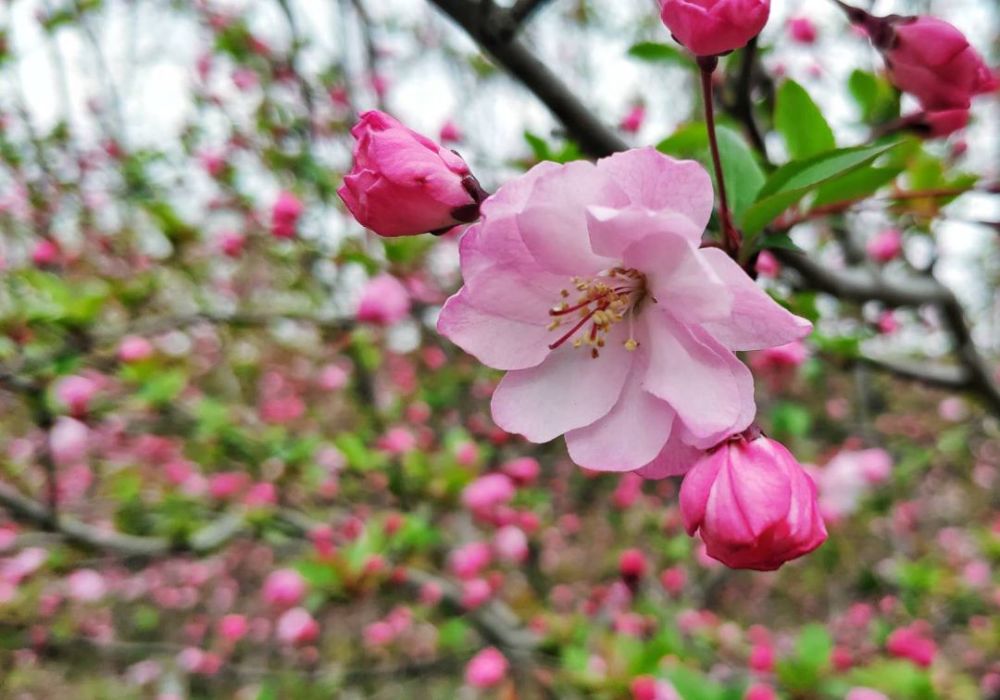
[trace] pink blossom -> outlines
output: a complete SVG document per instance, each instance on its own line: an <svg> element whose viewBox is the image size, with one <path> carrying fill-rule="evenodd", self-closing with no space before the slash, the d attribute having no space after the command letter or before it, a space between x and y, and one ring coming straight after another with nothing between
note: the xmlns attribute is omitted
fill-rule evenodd
<svg viewBox="0 0 1000 700"><path fill-rule="evenodd" d="M498 473L490 473L479 478L467 485L462 493L462 504L473 513L487 514L494 509L509 502L515 496L515 486L511 480L506 474Z"/></svg>
<svg viewBox="0 0 1000 700"><path fill-rule="evenodd" d="M406 318L410 310L410 296L406 289L398 279L388 273L377 276L369 280L362 291L356 314L358 320L364 322L387 326L392 325Z"/></svg>
<svg viewBox="0 0 1000 700"><path fill-rule="evenodd" d="M237 68L232 72L231 77L234 85L242 92L246 92L257 86L259 82L259 78L255 72L248 68Z"/></svg>
<svg viewBox="0 0 1000 700"><path fill-rule="evenodd" d="M661 0L661 18L676 40L693 53L700 56L720 55L743 47L762 30L768 19L770 8L770 0Z"/></svg>
<svg viewBox="0 0 1000 700"><path fill-rule="evenodd" d="M903 237L902 232L897 229L886 229L869 240L866 246L866 250L870 258L876 262L885 263L890 261L899 256L903 249Z"/></svg>
<svg viewBox="0 0 1000 700"><path fill-rule="evenodd" d="M627 133L634 134L638 133L644 123L646 115L646 108L642 105L635 105L629 112L620 122L619 128Z"/></svg>
<svg viewBox="0 0 1000 700"><path fill-rule="evenodd" d="M246 506L253 508L260 508L276 505L278 496L276 487L274 484L266 482L260 482L252 485L244 497L243 501Z"/></svg>
<svg viewBox="0 0 1000 700"><path fill-rule="evenodd" d="M482 689L494 687L504 679L509 667L508 661L500 651L493 647L489 647L476 654L468 663L465 670L465 680L467 684L475 688Z"/></svg>
<svg viewBox="0 0 1000 700"><path fill-rule="evenodd" d="M107 585L103 576L93 569L80 569L72 573L66 580L68 597L79 602L96 602L102 599L107 593Z"/></svg>
<svg viewBox="0 0 1000 700"><path fill-rule="evenodd" d="M125 363L130 363L139 362L150 358L154 354L154 349L151 343L146 339L140 336L129 335L125 337L119 345L118 352L119 360Z"/></svg>
<svg viewBox="0 0 1000 700"><path fill-rule="evenodd" d="M439 138L442 143L453 143L463 140L463 135L459 127L453 121L449 119L442 126L439 133Z"/></svg>
<svg viewBox="0 0 1000 700"><path fill-rule="evenodd" d="M874 33L873 39L883 52L892 82L902 90L915 96L926 110L968 109L974 96L995 91L1000 84L978 53L958 29L943 20L928 16L882 19L891 28L887 31Z"/></svg>
<svg viewBox="0 0 1000 700"><path fill-rule="evenodd" d="M660 576L660 581L662 586L667 593L673 596L679 596L685 587L687 582L687 575L684 569L679 567L671 567L663 571Z"/></svg>
<svg viewBox="0 0 1000 700"><path fill-rule="evenodd" d="M849 690L848 694L846 695L845 700L891 700L888 696L876 690L863 687L856 687Z"/></svg>
<svg viewBox="0 0 1000 700"><path fill-rule="evenodd" d="M274 237L287 239L295 237L299 220L305 208L302 203L292 192L282 191L272 205L271 218L271 232Z"/></svg>
<svg viewBox="0 0 1000 700"><path fill-rule="evenodd" d="M522 457L504 463L500 469L519 485L530 485L536 481L540 472L540 465L536 459L529 457Z"/></svg>
<svg viewBox="0 0 1000 700"><path fill-rule="evenodd" d="M680 696L670 682L665 680L655 678L651 676L640 676L632 680L629 688L632 700L681 700Z"/></svg>
<svg viewBox="0 0 1000 700"><path fill-rule="evenodd" d="M779 307L722 250L698 247L714 201L709 176L698 163L674 160L648 148L618 154L593 164L581 160L561 166L545 162L503 187L483 204L484 221L469 228L461 242L461 263L465 285L442 309L437 327L445 336L490 367L509 371L493 394L492 415L497 426L541 444L565 433L571 459L585 468L614 471L642 470L644 476L661 477L685 471L701 451L746 428L755 416L752 376L732 352L781 345L809 333L810 324Z"/></svg>
<svg viewBox="0 0 1000 700"><path fill-rule="evenodd" d="M224 231L218 235L216 242L219 250L226 256L232 258L239 257L243 252L246 242L246 237L238 232L232 231Z"/></svg>
<svg viewBox="0 0 1000 700"><path fill-rule="evenodd" d="M872 449L861 451L841 451L822 469L818 471L816 478L821 512L825 518L840 519L850 515L856 511L862 498L870 489L872 485L884 482L890 475L892 464L892 457L882 449Z"/></svg>
<svg viewBox="0 0 1000 700"><path fill-rule="evenodd" d="M237 472L223 472L211 475L209 478L208 487L209 493L212 498L221 500L228 499L233 497L248 486L250 479L248 475L242 472Z"/></svg>
<svg viewBox="0 0 1000 700"><path fill-rule="evenodd" d="M389 645L394 640L396 635L394 629L389 623L380 620L365 626L362 632L365 645L369 647L381 647Z"/></svg>
<svg viewBox="0 0 1000 700"><path fill-rule="evenodd" d="M814 23L807 17L797 17L788 20L788 32L793 41L804 44L813 44L817 39L818 32Z"/></svg>
<svg viewBox="0 0 1000 700"><path fill-rule="evenodd" d="M880 333L888 335L893 333L898 330L901 326L895 314L890 310L885 310L879 316L876 324Z"/></svg>
<svg viewBox="0 0 1000 700"><path fill-rule="evenodd" d="M773 647L768 644L757 644L752 647L748 663L749 667L753 670L760 673L768 673L773 670L775 661L775 656Z"/></svg>
<svg viewBox="0 0 1000 700"><path fill-rule="evenodd" d="M319 374L317 385L322 389L328 391L335 391L341 389L347 385L350 377L350 372L345 368L338 364L329 364L322 368Z"/></svg>
<svg viewBox="0 0 1000 700"><path fill-rule="evenodd" d="M247 633L249 629L248 621L245 616L237 614L230 614L223 617L218 624L218 635L228 643L235 643L241 640Z"/></svg>
<svg viewBox="0 0 1000 700"><path fill-rule="evenodd" d="M71 413L78 416L84 414L88 411L90 403L99 391L98 383L89 377L78 375L72 375L61 378L56 384L54 390L57 398Z"/></svg>
<svg viewBox="0 0 1000 700"><path fill-rule="evenodd" d="M648 570L648 563L643 551L636 549L629 549L622 552L619 558L619 573L624 580L629 581L636 581L644 577Z"/></svg>
<svg viewBox="0 0 1000 700"><path fill-rule="evenodd" d="M318 638L320 630L319 624L308 611L300 607L295 607L282 614L276 625L276 635L279 641L291 645L298 645L311 643Z"/></svg>
<svg viewBox="0 0 1000 700"><path fill-rule="evenodd" d="M750 441L741 437L726 443L700 460L684 479L680 494L680 504L685 527L690 535L699 532L710 556L733 568L774 570L786 562L811 552L826 540L827 534L816 500L816 485L784 446L763 436Z"/></svg>
<svg viewBox="0 0 1000 700"><path fill-rule="evenodd" d="M48 558L48 554L44 549L37 547L30 547L23 550L16 555L6 559L0 559L0 581L5 581L16 585L42 567Z"/></svg>
<svg viewBox="0 0 1000 700"><path fill-rule="evenodd" d="M485 542L475 541L463 545L452 551L449 560L449 568L458 578L469 579L474 578L480 574L483 569L489 565L492 559L492 554L490 548Z"/></svg>
<svg viewBox="0 0 1000 700"><path fill-rule="evenodd" d="M353 168L345 178L338 194L357 221L380 235L393 237L445 230L476 219L483 192L462 158L425 137L407 128L385 113L370 111L363 114L351 133L356 139Z"/></svg>
<svg viewBox="0 0 1000 700"><path fill-rule="evenodd" d="M46 267L58 264L62 256L61 248L57 242L48 238L43 238L36 243L32 253L32 262L39 267Z"/></svg>
<svg viewBox="0 0 1000 700"><path fill-rule="evenodd" d="M493 596L493 589L486 580L479 578L463 581L461 588L460 602L463 608L470 610L476 609L486 603Z"/></svg>
<svg viewBox="0 0 1000 700"><path fill-rule="evenodd" d="M766 278L777 278L781 270L781 265L771 252L764 250L758 256L756 263L755 268L759 275Z"/></svg>
<svg viewBox="0 0 1000 700"><path fill-rule="evenodd" d="M410 430L404 427L397 426L391 428L382 436L378 439L377 444L378 448L391 454L403 454L417 448L417 442L416 438Z"/></svg>
<svg viewBox="0 0 1000 700"><path fill-rule="evenodd" d="M903 118L903 122L927 138L945 138L967 127L970 120L970 113L968 109L960 108L956 109L921 112Z"/></svg>
<svg viewBox="0 0 1000 700"><path fill-rule="evenodd" d="M53 459L58 466L65 467L75 465L86 459L90 436L90 431L85 424L75 419L67 417L59 417L50 431L49 440L49 448Z"/></svg>
<svg viewBox="0 0 1000 700"><path fill-rule="evenodd" d="M755 684L748 688L744 696L744 700L778 700L778 697L774 690L770 686L763 684Z"/></svg>
<svg viewBox="0 0 1000 700"><path fill-rule="evenodd" d="M937 651L937 647L933 639L926 635L926 626L918 622L909 626L898 628L891 633L886 642L886 648L891 655L909 660L921 667L929 667L932 663Z"/></svg>
<svg viewBox="0 0 1000 700"><path fill-rule="evenodd" d="M493 539L493 547L499 557L504 560L513 564L523 563L529 555L529 546L528 539L523 530L514 525L507 525L498 529Z"/></svg>
<svg viewBox="0 0 1000 700"><path fill-rule="evenodd" d="M275 607L290 607L298 605L303 599L307 591L307 583L297 571L290 569L280 569L270 574L263 584L263 599L269 605Z"/></svg>

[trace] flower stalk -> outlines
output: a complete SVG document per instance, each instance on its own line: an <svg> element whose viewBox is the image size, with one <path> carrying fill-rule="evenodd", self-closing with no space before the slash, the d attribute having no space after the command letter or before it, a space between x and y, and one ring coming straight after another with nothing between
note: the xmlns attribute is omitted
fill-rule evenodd
<svg viewBox="0 0 1000 700"><path fill-rule="evenodd" d="M731 258L738 259L742 241L742 235L735 226L729 206L717 137L714 110L714 99L712 87L712 76L718 64L718 56L698 57L707 132L719 195L719 211L723 236L723 248Z"/></svg>

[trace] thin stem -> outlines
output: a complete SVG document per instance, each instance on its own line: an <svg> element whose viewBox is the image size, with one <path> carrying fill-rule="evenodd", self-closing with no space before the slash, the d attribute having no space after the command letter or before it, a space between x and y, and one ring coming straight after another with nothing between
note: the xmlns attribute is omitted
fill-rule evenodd
<svg viewBox="0 0 1000 700"><path fill-rule="evenodd" d="M743 238L734 225L728 203L723 170L718 145L714 112L714 99L712 87L712 76L718 63L718 57L699 57L698 61L699 65L707 131L719 193L719 209L723 233L725 251L736 260Z"/></svg>

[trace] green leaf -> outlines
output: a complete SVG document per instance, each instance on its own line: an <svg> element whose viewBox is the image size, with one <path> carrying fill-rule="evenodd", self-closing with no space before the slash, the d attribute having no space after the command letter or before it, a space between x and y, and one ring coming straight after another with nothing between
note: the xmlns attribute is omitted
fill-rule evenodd
<svg viewBox="0 0 1000 700"><path fill-rule="evenodd" d="M873 194L884 186L892 182L903 170L903 166L892 166L888 167L864 167L819 187L811 204L812 208L843 202L863 199Z"/></svg>
<svg viewBox="0 0 1000 700"><path fill-rule="evenodd" d="M858 69L851 73L848 82L848 88L859 108L862 120L869 124L879 124L887 122L899 116L900 112L900 94L889 81L874 74Z"/></svg>
<svg viewBox="0 0 1000 700"><path fill-rule="evenodd" d="M754 202L765 180L765 176L751 148L739 133L725 126L717 126L717 137L729 202L735 217L739 219ZM682 127L658 145L657 149L672 156L698 159L714 177L706 126L702 123L694 123Z"/></svg>
<svg viewBox="0 0 1000 700"><path fill-rule="evenodd" d="M629 48L628 55L648 62L664 62L687 67L694 67L694 62L686 53L671 45L654 42L640 42Z"/></svg>
<svg viewBox="0 0 1000 700"><path fill-rule="evenodd" d="M787 209L821 185L848 174L873 161L896 146L892 143L830 151L806 160L794 161L780 168L770 176L762 188L755 203L747 210L741 221L744 232L749 236L756 235Z"/></svg>
<svg viewBox="0 0 1000 700"><path fill-rule="evenodd" d="M832 130L821 111L804 88L793 80L786 80L777 93L775 113L775 126L784 139L790 156L796 160L805 159L836 148L836 141Z"/></svg>
<svg viewBox="0 0 1000 700"><path fill-rule="evenodd" d="M723 689L716 683L697 671L684 667L679 666L666 671L667 676L683 700L720 700L724 694Z"/></svg>

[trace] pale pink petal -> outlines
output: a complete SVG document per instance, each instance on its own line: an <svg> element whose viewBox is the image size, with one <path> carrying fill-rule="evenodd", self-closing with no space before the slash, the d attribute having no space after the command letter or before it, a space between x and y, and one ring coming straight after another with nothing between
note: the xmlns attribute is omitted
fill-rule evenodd
<svg viewBox="0 0 1000 700"><path fill-rule="evenodd" d="M609 335L607 344L598 358L592 358L589 347L574 348L570 342L553 352L538 367L510 372L502 380L493 395L492 412L494 422L504 430L522 435L532 442L546 442L570 430L587 426L608 414L617 402L632 364L633 354L624 348L625 333L615 328Z"/></svg>
<svg viewBox="0 0 1000 700"><path fill-rule="evenodd" d="M672 316L685 323L699 323L727 318L731 315L733 299L729 289L702 256L701 252L689 241L677 235L653 234L630 246L624 254L624 266L640 269L646 273L646 281L651 297L646 303L654 302L657 309L669 311Z"/></svg>
<svg viewBox="0 0 1000 700"><path fill-rule="evenodd" d="M464 350L489 367L502 370L517 370L533 367L541 363L550 352L548 345L552 340L552 333L543 325L527 323L487 313L475 307L469 300L468 288L463 288L460 292L449 299L442 309L437 324L438 331Z"/></svg>
<svg viewBox="0 0 1000 700"><path fill-rule="evenodd" d="M615 265L617 261L591 252L587 229L586 211L588 206L625 206L625 197L613 182L598 172L594 165L583 161L568 164L558 171L547 172L537 178L530 198L524 209L517 217L517 224L526 247L541 266L556 274L587 277Z"/></svg>
<svg viewBox="0 0 1000 700"><path fill-rule="evenodd" d="M732 315L724 321L707 323L702 327L720 342L731 350L754 350L783 345L806 336L811 332L812 323L791 313L782 307L765 292L730 258L719 249L705 249L700 252L717 274L731 289L733 300Z"/></svg>
<svg viewBox="0 0 1000 700"><path fill-rule="evenodd" d="M668 402L691 433L696 447L710 447L729 435L743 431L753 419L747 405L753 403L753 380L750 372L732 353L706 334L681 324L667 314L656 310L650 310L642 314L649 340L650 364L644 383L646 390Z"/></svg>
<svg viewBox="0 0 1000 700"><path fill-rule="evenodd" d="M589 469L605 471L632 471L647 464L657 456L670 436L674 413L666 403L643 390L641 386L644 365L638 357L617 403L607 415L590 425L567 433L566 440L569 454L574 463Z"/></svg>
<svg viewBox="0 0 1000 700"><path fill-rule="evenodd" d="M597 169L610 175L615 182L627 195L631 203L657 212L668 211L683 215L694 225L686 231L692 236L692 242L699 243L711 215L714 205L714 194L711 180L705 169L695 161L673 159L660 153L652 148L642 148L619 153L598 161Z"/></svg>
<svg viewBox="0 0 1000 700"><path fill-rule="evenodd" d="M588 229L591 247L595 253L617 259L621 259L630 245L649 238L676 249L679 241L690 245L690 240L700 237L702 230L694 231L694 225L687 218L680 214L672 212L658 212L634 206L624 209L599 206L592 206L587 209ZM649 269L646 265L639 269Z"/></svg>
<svg viewBox="0 0 1000 700"><path fill-rule="evenodd" d="M651 462L639 469L636 473L644 478L656 480L674 476L680 476L688 472L704 454L704 450L693 446L684 439L686 431L679 421L675 420L671 436L660 452Z"/></svg>

